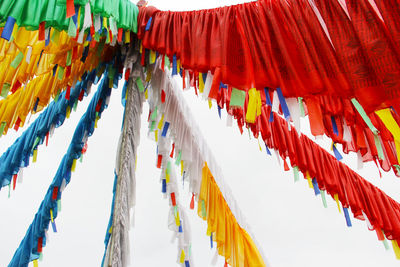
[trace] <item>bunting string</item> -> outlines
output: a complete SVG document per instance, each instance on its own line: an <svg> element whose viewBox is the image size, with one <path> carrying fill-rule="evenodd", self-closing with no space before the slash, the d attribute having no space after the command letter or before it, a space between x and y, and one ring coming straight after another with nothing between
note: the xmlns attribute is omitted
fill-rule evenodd
<svg viewBox="0 0 400 267"><path fill-rule="evenodd" d="M42 252L42 248L46 245L46 233L51 222L51 224L54 232L58 232L55 225L55 220L58 214L58 202L60 201L63 191L70 181L71 177L71 172L75 171L76 161L81 155L83 147L89 137L93 134L95 127L95 122L107 106L106 99L110 97L111 89L108 85L108 78L106 74L100 85L98 90L94 95L90 103L86 112L81 119L77 126L67 152L63 158L52 182L49 187L36 215L28 229L26 234L8 266L13 267L28 266L29 262L37 260Z"/></svg>

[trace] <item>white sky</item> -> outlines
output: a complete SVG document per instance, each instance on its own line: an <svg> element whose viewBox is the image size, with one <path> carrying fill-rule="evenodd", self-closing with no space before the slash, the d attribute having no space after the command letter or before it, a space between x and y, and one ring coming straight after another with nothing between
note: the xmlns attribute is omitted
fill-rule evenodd
<svg viewBox="0 0 400 267"><path fill-rule="evenodd" d="M368 231L365 223L352 218L353 228L347 228L343 214L339 214L334 201L328 196L328 209L323 208L321 198L315 196L304 178L294 185L292 171L285 173L274 155L268 157L263 146L260 153L256 139L249 140L247 132L241 136L235 122L232 128L226 127L226 113L222 112L222 121L218 116L216 105L210 111L206 102L194 96L194 89L184 93L193 108L193 112L221 167L227 181L253 233L271 266L278 267L302 266L306 267L395 266L399 264L392 250L386 251L374 232ZM104 237L110 213L116 148L121 126L122 108L120 101L121 89L113 90L109 108L104 113L93 136L89 138L87 152L82 163L78 163L76 172L72 174L71 182L64 191L62 199L62 209L56 220L58 233L49 232L49 242L44 249L43 261L39 262L39 267L54 266L99 266L104 252ZM167 229L168 201L162 198L159 171L155 168L156 144L147 138L147 123L148 107L145 103L142 119L141 141L138 153L137 182L137 199L135 227L131 229L131 266L176 266L177 252L176 244L170 244L172 233ZM0 190L0 266L6 266L17 248L34 216L66 150L75 127L90 100L88 98L78 105L78 112L71 114L71 118L56 130L47 147L39 146L38 161L25 169L23 181L7 199L8 189ZM192 231L192 248L195 266L200 267L210 266L215 250L210 249L209 238L206 234L206 224L192 211L188 210ZM367 164L358 172L399 201L400 183L391 172L381 179L374 164ZM152 0L151 4L161 9L184 10L215 7L234 4L241 1L158 1ZM0 153L4 152L26 126L17 133L12 130L0 139ZM345 155L345 162L356 170L357 162L355 155ZM189 208L190 196L184 193L181 201ZM224 266L221 256L216 266ZM304 120L302 130L309 131ZM329 141L321 141L325 147L329 147ZM181 188L181 193L189 190Z"/></svg>

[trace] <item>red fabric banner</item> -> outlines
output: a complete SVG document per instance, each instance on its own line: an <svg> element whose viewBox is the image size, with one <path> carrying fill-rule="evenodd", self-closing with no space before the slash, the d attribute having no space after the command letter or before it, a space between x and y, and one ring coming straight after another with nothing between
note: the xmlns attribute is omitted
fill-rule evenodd
<svg viewBox="0 0 400 267"><path fill-rule="evenodd" d="M400 83L400 50L396 44L400 38L400 28L397 24L399 12L391 8L393 0L377 3L381 15L386 19L384 23L367 0L346 2L349 16L337 1L315 0L315 7L305 0L280 1L276 0L263 0L232 6L206 10L183 12L160 11L153 7L140 8L138 20L138 36L142 41L143 47L165 54L171 59L175 54L184 68L199 72L221 70L221 82L240 89L261 88L267 86L271 88L281 87L284 97L335 96L347 99L356 98L368 113L380 108L391 106L398 106ZM151 24L146 32L146 27L151 17Z"/></svg>

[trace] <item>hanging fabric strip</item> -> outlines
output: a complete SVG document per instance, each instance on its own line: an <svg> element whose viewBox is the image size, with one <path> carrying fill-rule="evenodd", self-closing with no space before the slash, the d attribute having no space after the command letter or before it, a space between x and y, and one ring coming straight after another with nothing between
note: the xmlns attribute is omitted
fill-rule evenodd
<svg viewBox="0 0 400 267"><path fill-rule="evenodd" d="M109 98L112 90L109 86L107 74L103 79L98 90L94 95L85 113L80 120L77 126L67 152L61 162L54 178L37 212L33 221L29 227L26 234L8 266L12 267L27 266L30 261L39 259L41 253L37 246L39 238L42 243L41 247L46 246L46 238L45 234L51 220L51 222L55 231L55 220L58 214L58 202L61 198L63 190L58 191L56 199L54 199L53 194L55 187L63 189L70 181L71 177L71 170L73 163L81 156L82 150L89 136L93 134L95 127L94 127L97 116L101 114L107 106L107 98ZM101 102L100 108L96 111L96 108L99 102Z"/></svg>
<svg viewBox="0 0 400 267"><path fill-rule="evenodd" d="M86 28L88 24L87 19L87 14L95 14L107 18L113 18L118 28L126 29L135 32L137 31L137 23L138 7L133 3L128 0L116 0L111 5L101 0L93 0L89 1L85 0L66 0L48 3L47 1L43 2L39 1L11 0L5 0L0 3L0 23L12 20L20 27L27 27L36 31L41 23L47 27L55 28L60 31L62 30L67 31L70 20L77 24L79 29ZM57 3L62 1L64 4Z"/></svg>
<svg viewBox="0 0 400 267"><path fill-rule="evenodd" d="M400 226L398 222L400 217L400 204L395 201L380 190L368 182L344 164L339 161L303 134L299 135L295 129L288 122L275 112L271 112L271 108L263 101L260 115L256 117L257 124L251 123L246 124L256 138L260 135L267 146L274 149L284 159L289 157L291 165L301 171L305 177L311 177L315 179L314 184L317 185L323 199L325 206L325 192L334 197L338 204L342 203L344 208L350 208L355 218L363 220L362 211L367 215L372 225L385 231L387 240L400 240ZM193 155L193 144L187 142L183 143L184 138L180 137L186 128L182 118L177 121L176 115L171 118L167 116L171 98L167 97L165 107L166 118L172 127L175 123L180 125L179 131L172 130L172 134L177 136L175 143L176 148L182 150L182 155L192 155L189 159L203 158L199 155ZM240 129L245 125L244 116L248 110L246 105L242 108L229 108L230 98L218 94L216 101L220 107L226 106L228 113L237 119ZM199 183L197 170L202 169L196 166L194 180L191 172L191 189L193 193L199 194ZM208 163L212 174L220 188L224 188L216 177L214 169L213 161L203 160ZM195 140L201 139L191 123L190 128ZM368 140L369 144L375 139L371 131L370 135L366 134L363 138ZM224 197L231 208L231 202L222 189ZM162 76L167 74L160 74L156 71L153 77ZM239 218L234 209L231 210L235 218ZM200 151L209 155L200 144ZM183 114L190 114L189 110L183 110ZM176 93L170 89L167 95ZM171 113L177 114L172 108ZM340 124L336 123L339 131ZM327 120L331 123L331 117ZM153 89L158 87L153 85Z"/></svg>
<svg viewBox="0 0 400 267"><path fill-rule="evenodd" d="M150 108L155 110L155 106L161 106L161 110L164 114L164 121L169 122L169 136L174 137L175 150L179 152L179 158L181 155L181 168L186 177L188 177L190 190L196 197L200 210L205 212L200 213L201 217L208 220L208 235L215 235L219 254L225 257L228 262L233 266L266 266L263 258L259 250L253 241L254 237L250 238L248 231L236 202L232 196L229 188L224 182L222 178L222 173L217 164L202 135L200 130L191 116L191 112L175 82L172 78L169 70L162 71L158 64L162 60L157 60L152 73L151 86L151 94L149 94L149 101L154 104ZM206 162L209 169L213 175L212 181L203 175L203 168ZM229 248L234 248L237 244L235 240L237 238L243 241L243 250L232 249L231 251L226 250ZM161 104L161 84L166 95L165 103ZM218 208L223 209L211 216L208 212L212 212L209 207ZM202 189L205 185L214 187L212 191L205 191ZM219 202L213 202L218 199Z"/></svg>
<svg viewBox="0 0 400 267"><path fill-rule="evenodd" d="M168 228L174 232L174 239L177 239L178 257L177 261L182 264L189 265L192 263L192 256L190 251L191 247L191 235L189 221L186 215L186 212L184 208L180 203L179 198L179 187L173 159L170 155L171 143L173 143L171 135L163 135L160 131L160 127L153 129L149 126L149 136L155 136L155 140L157 144L157 150L158 158L161 154L161 163L159 167L161 170L161 175L160 180L162 184L162 192L169 201L170 211L169 209L168 224ZM161 125L163 121L163 114L154 120L160 119L159 120L159 124ZM184 183L187 175L184 171L182 177ZM152 93L149 99L149 104L151 99L154 99ZM163 125L169 124L166 120ZM155 120L149 122L151 125Z"/></svg>
<svg viewBox="0 0 400 267"><path fill-rule="evenodd" d="M73 89L68 100L65 98L66 92L62 92L57 102L53 101L39 116L7 150L0 158L0 186L3 187L9 184L12 178L12 176L18 173L22 167L26 167L29 163L29 158L33 155L32 151L37 149L38 145L42 144L49 135L51 129L61 126L67 116L67 110L70 110L78 100L79 96L83 90L86 96L90 91L90 87L94 80L96 72L95 69L91 74L87 75L82 81L77 83Z"/></svg>
<svg viewBox="0 0 400 267"><path fill-rule="evenodd" d="M379 4L379 8L386 10L380 14L377 8L373 8L368 0L354 1L348 7L348 16L337 1L325 1L321 0L307 1L294 0L287 1L262 0L248 3L205 10L182 12L160 11L153 7L140 8L138 20L138 37L142 40L143 47L165 54L171 59L176 55L183 68L205 73L209 70L221 70L220 75L221 82L236 88L281 88L284 97L334 96L349 99L356 97L368 114L380 108L399 103L400 78L396 74L400 72L399 53L395 41L399 33L398 27L394 27L396 21L390 7L396 4ZM296 31L287 26L296 24ZM151 19L151 27L146 27ZM374 27L369 27L370 19ZM376 43L382 44L378 50ZM383 20L378 17L383 13ZM371 41L372 34L375 38Z"/></svg>
<svg viewBox="0 0 400 267"><path fill-rule="evenodd" d="M134 60L133 62L125 63L134 66L130 73L131 76L128 81L122 133L119 142L116 164L116 170L117 178L113 203L112 224L110 228L112 229L108 244L106 246L105 258L102 267L111 266L120 267L128 265L130 256L129 241L130 218L131 210L135 205L136 199L136 189L135 166L136 153L139 142L140 132L140 116L142 112L142 106L144 99L143 93L140 93L136 81L138 79L142 79L143 75L140 64L136 64ZM134 45L129 48L135 52L136 56L129 53L134 59L137 59L137 52ZM128 57L127 62L131 59Z"/></svg>
<svg viewBox="0 0 400 267"><path fill-rule="evenodd" d="M206 73L210 70L219 78L214 84L229 84L232 88L232 104L237 105L237 90L246 91L253 87L282 92L281 99L300 98L306 100L300 103L301 111L309 111L312 133L317 136L325 134L331 138L333 142L342 144L344 153L362 151L364 163L381 158L380 166L384 171L395 170L397 151L387 150L383 158L379 157L372 135L368 137L368 146L356 141L364 139L363 135L380 134L386 147L393 141L393 137L384 134L386 126L378 121L373 111L392 106L396 109L400 108L400 79L397 74L400 70L400 51L393 42L400 31L393 26L394 12L389 7L395 4L382 4L372 7L371 1L363 0L354 2L346 13L337 1L327 3L321 0L309 1L285 1L263 0L215 9L184 12L159 11L153 7L140 8L138 22L138 36L142 41L143 47L164 54L176 63L180 61L183 68L194 73ZM340 126L336 128L344 119L352 130L353 135L346 135L351 140L345 140ZM289 106L283 101L280 107L286 118L290 117ZM368 28L368 16L375 22L373 29ZM252 112L246 114L246 122L252 122ZM297 25L296 31L291 30L283 25ZM213 98L221 96L216 90L211 90ZM352 106L352 99L358 99L359 105ZM146 32L146 26L151 17L151 26ZM353 14L358 20L351 20L348 14ZM383 49L378 49L376 42L382 45ZM280 108L277 100L273 108ZM371 43L371 35L377 38ZM268 40L265 44L258 40ZM270 99L267 94L266 98L267 104ZM390 33L386 30L391 24ZM367 124L360 120L361 115Z"/></svg>

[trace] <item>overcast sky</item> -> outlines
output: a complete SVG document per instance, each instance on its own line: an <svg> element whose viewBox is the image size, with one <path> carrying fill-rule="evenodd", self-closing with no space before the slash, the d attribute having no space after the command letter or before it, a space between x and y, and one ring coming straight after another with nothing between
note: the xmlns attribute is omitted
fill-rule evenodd
<svg viewBox="0 0 400 267"><path fill-rule="evenodd" d="M226 113L222 111L222 120L218 116L216 105L210 110L206 102L194 96L194 91L190 90L185 93L196 119L224 174L224 178L231 189L267 260L275 267L336 267L359 266L370 267L383 266L387 267L399 265L392 250L386 252L382 243L377 240L375 232L368 231L365 222L355 220L351 215L353 227L347 228L344 216L338 212L335 202L328 196L328 209L323 208L321 197L316 197L304 179L294 184L292 171L284 172L276 157L267 155L263 147L261 152L255 139L250 140L247 133L241 136L237 126L226 127ZM110 212L116 148L121 126L122 108L120 101L121 89L113 90L109 108L104 113L93 136L89 138L87 151L63 194L61 211L56 220L58 233L49 232L49 242L43 251L43 261L38 264L44 267L99 266L104 252L104 238ZM148 107L145 103L142 119L141 141L138 153L137 180L137 205L135 211L135 225L131 230L131 266L176 266L177 252L176 243L170 243L172 233L167 229L168 201L162 198L159 181L160 171L155 168L156 156L156 144L147 138L147 123ZM75 127L89 102L88 98L78 105L78 112L71 114L71 118L56 130L47 147L40 145L37 162L24 169L23 181L8 199L8 189L0 190L0 267L8 264L31 222L67 148ZM216 249L210 250L209 238L206 234L206 224L192 211L187 209L192 229L192 249L195 267L209 267ZM365 164L363 169L357 171L399 202L400 183L391 172L381 179L374 164ZM163 10L186 10L235 4L242 1L212 1L154 0L149 3ZM0 154L4 151L26 127L17 132L11 129L8 135L0 138ZM345 155L345 163L357 170L357 161L355 155ZM190 196L184 193L180 201L189 208ZM302 130L308 132L305 119L302 124ZM327 148L330 144L327 140L319 141ZM216 266L224 266L221 257ZM186 187L180 191L187 193Z"/></svg>

